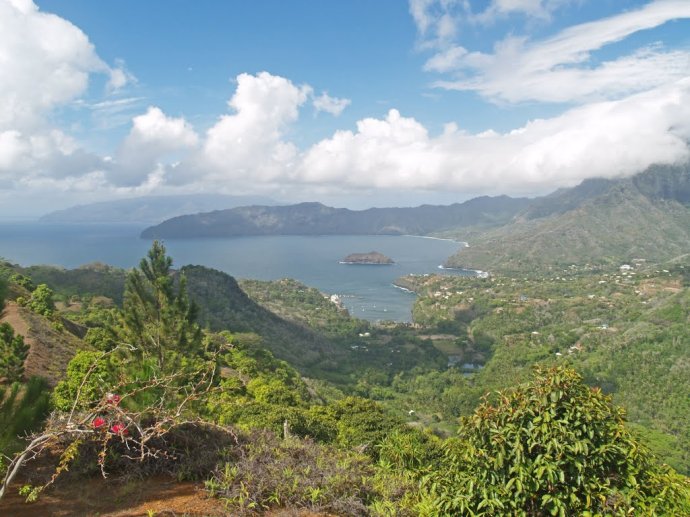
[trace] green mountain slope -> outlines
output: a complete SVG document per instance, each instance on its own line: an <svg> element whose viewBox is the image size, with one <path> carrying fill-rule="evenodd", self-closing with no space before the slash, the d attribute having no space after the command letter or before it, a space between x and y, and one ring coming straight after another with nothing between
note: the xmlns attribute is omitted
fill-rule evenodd
<svg viewBox="0 0 690 517"><path fill-rule="evenodd" d="M187 278L187 284L190 297L200 308L199 323L214 331L227 330L242 333L256 333L262 337L262 345L273 353L278 358L286 360L303 371L333 368L349 355L349 351L335 345L325 337L304 326L285 320L251 300L233 277L222 272L201 266L184 266L181 270Z"/></svg>
<svg viewBox="0 0 690 517"><path fill-rule="evenodd" d="M504 224L529 204L529 199L500 196L476 198L463 203L446 206L436 206L426 205L413 208L375 208L359 211L328 207L319 203L304 203L287 206L252 206L177 217L146 229L141 235L145 238L225 237L249 235L308 235L387 234L391 235L410 234L424 235L432 232L470 226L482 226L489 227Z"/></svg>
<svg viewBox="0 0 690 517"><path fill-rule="evenodd" d="M549 196L535 200L531 206L516 217L512 223L483 233L470 241L470 247L462 250L447 261L447 266L508 271L534 270L540 267L576 264L601 264L626 262L638 258L654 261L670 260L690 252L690 166L680 167L655 167L632 178L617 180L588 180L576 188L559 191Z"/></svg>

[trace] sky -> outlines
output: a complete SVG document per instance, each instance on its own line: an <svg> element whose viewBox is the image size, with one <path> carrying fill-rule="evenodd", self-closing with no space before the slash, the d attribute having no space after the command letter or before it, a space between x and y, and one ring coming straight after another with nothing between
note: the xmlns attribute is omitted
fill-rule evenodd
<svg viewBox="0 0 690 517"><path fill-rule="evenodd" d="M480 195L532 196L575 185L587 177L625 177L656 163L677 164L690 160L690 0L350 0L346 1L278 0L223 2L209 0L0 0L0 217L30 217L76 204L146 195L213 193L264 195L282 202L316 201L354 208L452 203Z"/></svg>

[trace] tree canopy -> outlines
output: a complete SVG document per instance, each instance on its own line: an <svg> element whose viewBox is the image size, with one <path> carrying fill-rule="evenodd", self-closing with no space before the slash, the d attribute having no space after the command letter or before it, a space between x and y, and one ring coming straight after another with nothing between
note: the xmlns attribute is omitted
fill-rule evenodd
<svg viewBox="0 0 690 517"><path fill-rule="evenodd" d="M162 243L155 241L145 257L140 263L140 267L132 270L127 277L120 324L117 329L118 341L132 347L132 352L135 356L154 360L158 368L164 371L172 371L184 356L193 356L201 350L202 340L201 328L196 324L197 307L188 299L185 276L180 274L176 283L171 267L172 259L166 255L166 250Z"/></svg>
<svg viewBox="0 0 690 517"><path fill-rule="evenodd" d="M483 402L471 416L462 419L458 437L446 442L443 465L424 480L423 513L430 515L460 514L465 515L628 515L632 512L647 515L690 515L690 487L687 480L667 467L659 465L649 451L634 439L624 424L624 411L611 403L611 399L596 388L589 388L574 370L563 367L538 369L531 382L498 394L496 403Z"/></svg>

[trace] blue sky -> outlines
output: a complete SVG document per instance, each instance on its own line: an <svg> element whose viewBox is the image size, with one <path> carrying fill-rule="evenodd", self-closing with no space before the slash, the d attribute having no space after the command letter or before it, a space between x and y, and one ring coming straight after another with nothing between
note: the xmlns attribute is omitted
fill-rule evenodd
<svg viewBox="0 0 690 517"><path fill-rule="evenodd" d="M0 94L6 101L0 113L0 216L31 215L76 203L141 195L204 192L268 195L282 201L320 200L337 206L409 205L458 201L480 194L536 195L592 176L616 177L634 174L653 163L678 163L688 160L690 127L690 1L548 0L273 1L240 2L182 1L0 0L0 57Z"/></svg>

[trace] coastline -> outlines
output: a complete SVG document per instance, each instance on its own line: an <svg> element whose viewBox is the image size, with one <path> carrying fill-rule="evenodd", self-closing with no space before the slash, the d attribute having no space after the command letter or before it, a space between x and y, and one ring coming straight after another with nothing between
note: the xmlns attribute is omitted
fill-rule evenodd
<svg viewBox="0 0 690 517"><path fill-rule="evenodd" d="M395 288L399 289L405 292L412 294L416 296L417 294L416 292L411 289L401 286L395 283L390 284Z"/></svg>
<svg viewBox="0 0 690 517"><path fill-rule="evenodd" d="M351 262L344 261L340 261L337 263L347 265L376 265L387 266L391 266L395 265L395 263L373 262L361 262L349 261Z"/></svg>
<svg viewBox="0 0 690 517"><path fill-rule="evenodd" d="M463 247L469 247L468 242L464 241L457 240L449 238L445 238L430 236L419 235L407 234L403 234L400 236L409 237L413 237L417 238L444 241L457 243L463 245Z"/></svg>
<svg viewBox="0 0 690 517"><path fill-rule="evenodd" d="M483 278L490 278L490 272L474 269L457 268L453 267L447 267L442 264L437 266L438 269L450 271L462 271L474 273L476 277Z"/></svg>

